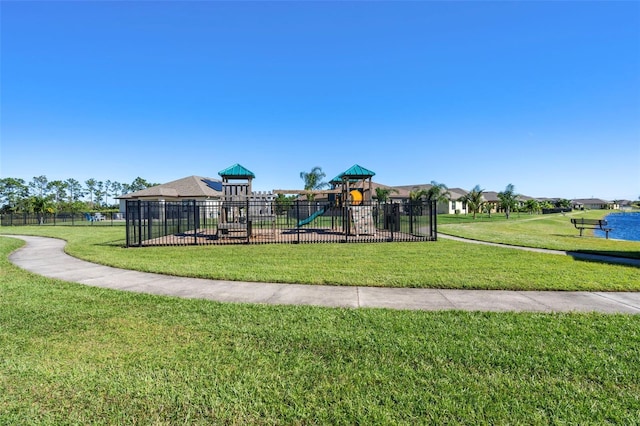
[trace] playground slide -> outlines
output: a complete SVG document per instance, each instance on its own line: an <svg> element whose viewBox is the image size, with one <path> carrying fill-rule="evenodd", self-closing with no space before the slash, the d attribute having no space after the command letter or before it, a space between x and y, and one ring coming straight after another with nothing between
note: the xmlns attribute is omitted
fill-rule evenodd
<svg viewBox="0 0 640 426"><path fill-rule="evenodd" d="M330 203L326 205L321 209L317 211L307 218L299 221L297 225L299 227L306 225L313 221L317 217L322 215L330 208L331 204Z"/></svg>

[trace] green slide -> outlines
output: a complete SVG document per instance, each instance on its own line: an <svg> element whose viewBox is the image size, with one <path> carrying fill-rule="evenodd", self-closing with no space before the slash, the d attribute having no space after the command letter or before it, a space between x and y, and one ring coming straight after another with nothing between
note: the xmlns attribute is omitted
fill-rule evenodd
<svg viewBox="0 0 640 426"><path fill-rule="evenodd" d="M299 221L297 225L299 227L308 224L313 221L317 217L322 215L330 208L331 204L330 202L329 204L327 204L321 209L317 211L307 218Z"/></svg>

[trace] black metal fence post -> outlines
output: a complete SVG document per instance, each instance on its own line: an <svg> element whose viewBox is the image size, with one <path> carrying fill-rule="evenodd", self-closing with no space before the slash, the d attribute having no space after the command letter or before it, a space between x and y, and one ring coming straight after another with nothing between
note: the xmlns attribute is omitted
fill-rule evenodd
<svg viewBox="0 0 640 426"><path fill-rule="evenodd" d="M246 244L250 244L250 238L252 231L252 223L250 215L250 202L248 197L247 196L246 203L246 208L245 212L246 220Z"/></svg>
<svg viewBox="0 0 640 426"><path fill-rule="evenodd" d="M125 200L125 235L126 247L130 247L130 232L129 228L130 224L129 220L128 207L129 200Z"/></svg>
<svg viewBox="0 0 640 426"><path fill-rule="evenodd" d="M390 206L390 211L391 213L389 219L389 225L391 232L391 240L393 243L394 239L394 234L396 223L396 216L395 211L397 206L398 205L392 202Z"/></svg>
<svg viewBox="0 0 640 426"><path fill-rule="evenodd" d="M142 247L142 207L141 200L137 200L137 210L138 216L137 214L138 224L138 246Z"/></svg>
<svg viewBox="0 0 640 426"><path fill-rule="evenodd" d="M199 218L199 212L196 203L196 199L192 200L193 209L194 229L194 245L197 245L198 242L197 237L198 239Z"/></svg>
<svg viewBox="0 0 640 426"><path fill-rule="evenodd" d="M348 238L351 231L351 224L349 212L350 204L349 200L345 200L343 204L344 205L343 212L343 220L344 238L344 242L347 243L348 242Z"/></svg>
<svg viewBox="0 0 640 426"><path fill-rule="evenodd" d="M167 208L167 204L166 202L162 202L163 213L164 223L164 235L167 235L168 233L168 225L169 221Z"/></svg>
<svg viewBox="0 0 640 426"><path fill-rule="evenodd" d="M430 227L432 236L435 242L436 240L437 242L437 201L432 201L431 206L431 214Z"/></svg>
<svg viewBox="0 0 640 426"><path fill-rule="evenodd" d="M296 229L297 239L297 243L300 243L300 226L297 225L300 223L300 208L299 206L300 200L296 200L296 220L295 222L297 227Z"/></svg>

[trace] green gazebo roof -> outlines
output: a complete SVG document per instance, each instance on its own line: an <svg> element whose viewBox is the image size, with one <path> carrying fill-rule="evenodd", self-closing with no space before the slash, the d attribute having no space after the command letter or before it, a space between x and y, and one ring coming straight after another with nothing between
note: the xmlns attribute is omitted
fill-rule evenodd
<svg viewBox="0 0 640 426"><path fill-rule="evenodd" d="M329 182L334 183L342 182L345 177L350 180L368 178L375 176L375 172L369 170L359 165L356 164L344 172L341 173Z"/></svg>
<svg viewBox="0 0 640 426"><path fill-rule="evenodd" d="M242 178L255 178L254 173L247 169L243 166L237 163L223 170L218 173L221 177Z"/></svg>

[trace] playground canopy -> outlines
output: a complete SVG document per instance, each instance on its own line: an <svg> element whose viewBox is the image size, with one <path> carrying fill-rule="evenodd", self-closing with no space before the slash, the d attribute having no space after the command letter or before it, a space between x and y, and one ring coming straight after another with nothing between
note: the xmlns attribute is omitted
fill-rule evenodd
<svg viewBox="0 0 640 426"><path fill-rule="evenodd" d="M344 200L348 197L356 204L360 204L361 201L371 199L372 187L372 178L376 173L363 167L357 164L355 164L346 171L341 173L329 182L335 187L341 185ZM361 189L362 193L356 188L358 182L362 182Z"/></svg>
<svg viewBox="0 0 640 426"><path fill-rule="evenodd" d="M238 179L255 179L255 174L243 166L237 163L223 170L218 173L221 177L225 178Z"/></svg>
<svg viewBox="0 0 640 426"><path fill-rule="evenodd" d="M361 180L369 178L375 176L375 172L369 170L357 164L355 164L346 171L341 173L329 182L335 184L341 183L345 180Z"/></svg>

